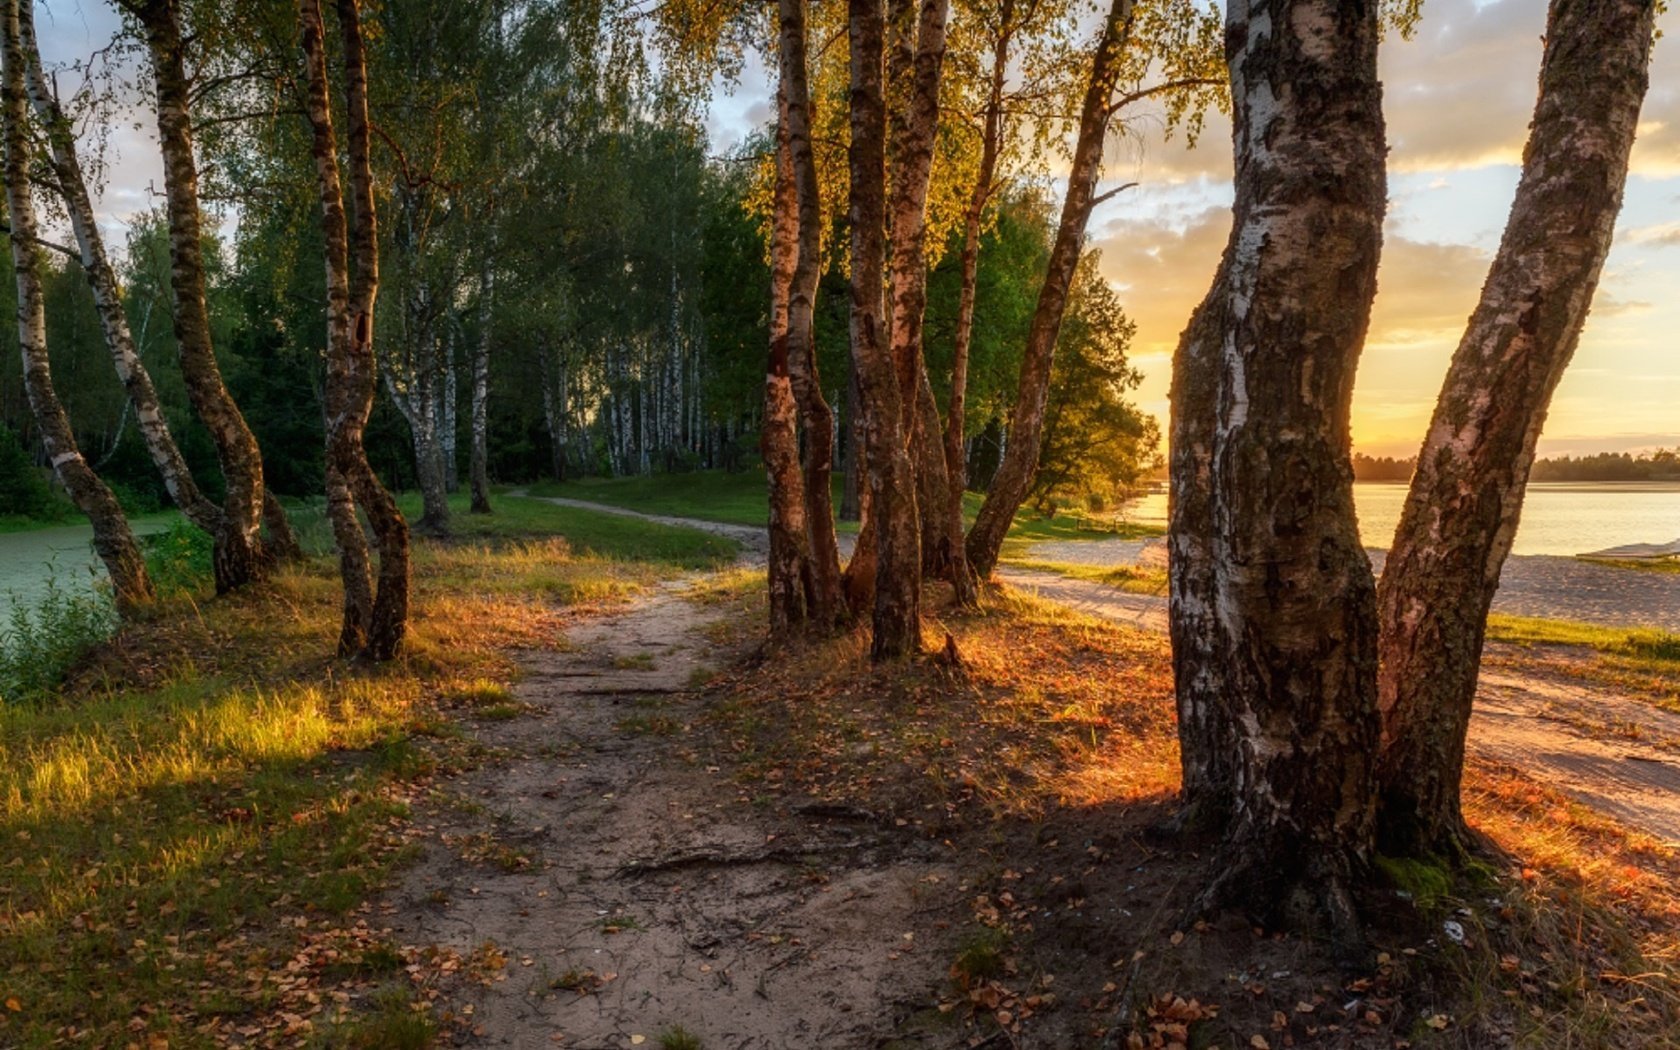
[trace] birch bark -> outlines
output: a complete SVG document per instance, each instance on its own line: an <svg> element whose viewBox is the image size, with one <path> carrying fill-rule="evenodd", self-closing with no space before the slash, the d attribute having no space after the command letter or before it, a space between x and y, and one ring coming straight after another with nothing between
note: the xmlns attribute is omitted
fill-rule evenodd
<svg viewBox="0 0 1680 1050"><path fill-rule="evenodd" d="M1213 393L1208 477L1211 518L1198 540L1211 550L1211 673L1217 675L1216 721L1233 742L1231 814L1203 905L1238 905L1291 925L1324 928L1339 947L1352 950L1363 941L1353 895L1368 877L1373 843L1377 730L1375 586L1354 518L1349 423L1353 378L1373 302L1386 201L1385 138L1377 63L1378 7L1325 0L1234 0L1227 6L1226 43L1234 111L1236 194L1234 227L1211 302L1197 318L1220 336L1216 350L1202 342L1218 386ZM1173 553L1182 551L1191 517L1179 506ZM1205 611L1185 605L1183 585L1175 588L1174 617ZM1190 496L1201 479L1193 474L1173 478ZM1206 399L1182 408L1207 413Z"/></svg>
<svg viewBox="0 0 1680 1050"><path fill-rule="evenodd" d="M263 575L266 560L259 550L259 533L264 503L264 484L260 449L225 385L215 357L207 305L197 167L193 152L190 104L191 86L187 76L177 0L140 0L131 5L144 30L154 78L170 240L173 319L183 377L194 409L213 439L226 486L222 520L214 541L213 567L218 594L238 587Z"/></svg>
<svg viewBox="0 0 1680 1050"><path fill-rule="evenodd" d="M1576 348L1614 232L1648 76L1656 6L1648 0L1552 0L1537 100L1517 192L1498 253L1447 375L1377 594L1381 619L1379 705L1383 715L1381 834L1385 852L1462 857L1467 837L1459 802L1466 739L1490 604L1514 537L1537 440L1554 390Z"/></svg>
<svg viewBox="0 0 1680 1050"><path fill-rule="evenodd" d="M4 141L4 177L11 232L10 239L18 296L17 323L26 395L54 472L93 527L95 549L107 569L118 609L124 616L151 602L155 595L139 547L114 495L80 453L70 422L54 388L48 353L39 243L30 176L31 147L25 82L27 61L20 26L20 0L5 0L0 12L2 90L0 96Z"/></svg>

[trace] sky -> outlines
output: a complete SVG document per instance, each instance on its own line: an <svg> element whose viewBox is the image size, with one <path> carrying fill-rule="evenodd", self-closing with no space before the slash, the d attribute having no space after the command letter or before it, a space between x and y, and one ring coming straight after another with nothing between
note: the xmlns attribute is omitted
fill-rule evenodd
<svg viewBox="0 0 1680 1050"><path fill-rule="evenodd" d="M1422 23L1411 41L1392 36L1383 44L1382 65L1390 146L1390 204L1377 301L1357 380L1353 420L1354 446L1366 454L1406 456L1416 452L1447 365L1480 290L1514 193L1521 150L1534 103L1546 4L1539 0L1425 0ZM1676 4L1659 20L1666 37L1658 40L1623 212L1580 348L1554 399L1539 450L1546 456L1680 445L1680 7ZM1143 408L1165 421L1171 352L1191 311L1206 291L1228 233L1232 195L1229 121L1214 113L1197 147L1162 139L1153 126L1110 143L1104 182L1138 182L1093 215L1088 238L1138 326L1132 357L1145 376L1136 396ZM160 203L161 176L149 110L139 106L108 127L110 168L99 206L107 230L119 244L133 215ZM103 0L49 0L37 21L47 63L85 58L109 41L118 19ZM771 116L769 81L760 68L750 67L737 86L718 92L708 121L714 146L720 153Z"/></svg>

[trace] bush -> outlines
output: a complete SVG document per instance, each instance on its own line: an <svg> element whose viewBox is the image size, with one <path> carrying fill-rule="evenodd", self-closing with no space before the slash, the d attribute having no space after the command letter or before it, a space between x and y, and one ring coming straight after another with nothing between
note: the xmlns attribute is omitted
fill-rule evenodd
<svg viewBox="0 0 1680 1050"><path fill-rule="evenodd" d="M0 702L34 701L46 697L87 653L110 638L118 625L114 607L107 595L101 592L72 592L61 586L56 576L48 579L45 592L33 607L14 600L0 637Z"/></svg>
<svg viewBox="0 0 1680 1050"><path fill-rule="evenodd" d="M183 519L176 519L167 530L142 538L147 569L161 598L195 593L213 578L212 537Z"/></svg>
<svg viewBox="0 0 1680 1050"><path fill-rule="evenodd" d="M74 508L50 486L43 471L37 468L11 428L0 424L0 514L42 521L58 521L68 516Z"/></svg>

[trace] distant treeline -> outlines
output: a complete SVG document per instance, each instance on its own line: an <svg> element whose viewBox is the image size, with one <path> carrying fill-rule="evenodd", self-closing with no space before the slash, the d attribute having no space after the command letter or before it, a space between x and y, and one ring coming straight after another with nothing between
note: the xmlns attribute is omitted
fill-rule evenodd
<svg viewBox="0 0 1680 1050"><path fill-rule="evenodd" d="M1601 453L1585 456L1562 456L1539 459L1533 467L1529 480L1540 482L1642 481L1680 479L1680 449L1660 449L1635 456L1628 453ZM1369 482L1403 482L1409 480L1415 468L1416 458L1373 457L1355 453L1353 457L1355 480Z"/></svg>

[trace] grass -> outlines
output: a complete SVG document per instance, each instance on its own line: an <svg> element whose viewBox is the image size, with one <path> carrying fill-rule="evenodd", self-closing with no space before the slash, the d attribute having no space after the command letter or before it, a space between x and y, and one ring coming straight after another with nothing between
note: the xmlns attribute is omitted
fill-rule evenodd
<svg viewBox="0 0 1680 1050"><path fill-rule="evenodd" d="M399 662L360 672L331 661L340 603L334 563L319 557L234 595L213 599L201 579L81 661L63 684L28 704L0 704L0 934L7 963L0 973L0 1045L31 1047L51 1044L199 1046L238 1040L250 1045L425 1046L434 1042L438 1023L414 1005L416 989L449 960L383 946L361 916L368 900L412 852L403 828L411 803L437 768L464 768L482 759L451 719L511 715L512 649L557 644L566 607L620 599L682 569L728 561L734 547L714 537L620 520L506 499L492 522L462 517L455 541L416 543L411 640Z"/></svg>
<svg viewBox="0 0 1680 1050"><path fill-rule="evenodd" d="M763 471L755 469L736 472L709 471L614 478L587 478L560 483L541 482L528 487L531 495L560 497L608 504L646 513L765 527L768 521L767 487ZM841 479L837 474L834 480L834 500L838 507Z"/></svg>
<svg viewBox="0 0 1680 1050"><path fill-rule="evenodd" d="M503 495L493 501L493 515L468 514L469 499L463 493L451 496L451 541L460 544L486 543L537 536L562 536L573 551L611 559L633 559L689 569L716 568L728 563L738 554L738 546L730 539L699 530L665 526L618 515L559 506L552 503ZM417 493L402 493L399 505L412 522L419 518L420 500ZM646 482L654 479L637 478L616 480Z"/></svg>
<svg viewBox="0 0 1680 1050"><path fill-rule="evenodd" d="M1668 557L1649 559L1612 559L1577 556L1578 560L1605 567L1658 574L1680 574L1680 557Z"/></svg>
<svg viewBox="0 0 1680 1050"><path fill-rule="evenodd" d="M540 482L529 487L530 495L559 497L596 502L647 513L763 527L768 521L766 482L762 471L756 469L732 473L714 471L619 478L589 478L562 483ZM1025 506L1017 515L1005 548L1006 556L1022 546L1042 541L1147 538L1163 535L1159 528L1067 511L1048 518ZM964 495L965 516L971 523L978 511L984 495L971 492ZM832 480L834 502L839 506L843 478L836 473ZM855 523L841 522L841 531L855 530Z"/></svg>
<svg viewBox="0 0 1680 1050"><path fill-rule="evenodd" d="M1656 629L1611 627L1567 621L1494 614L1489 617L1487 635L1489 640L1525 645L1552 645L1581 646L1616 658L1630 666L1657 672L1680 670L1680 635Z"/></svg>
<svg viewBox="0 0 1680 1050"><path fill-rule="evenodd" d="M1131 593L1165 596L1168 591L1168 578L1165 570L1133 565L1103 566L1022 558L1009 561L1012 566L1023 569L1050 572L1069 577L1097 582Z"/></svg>

